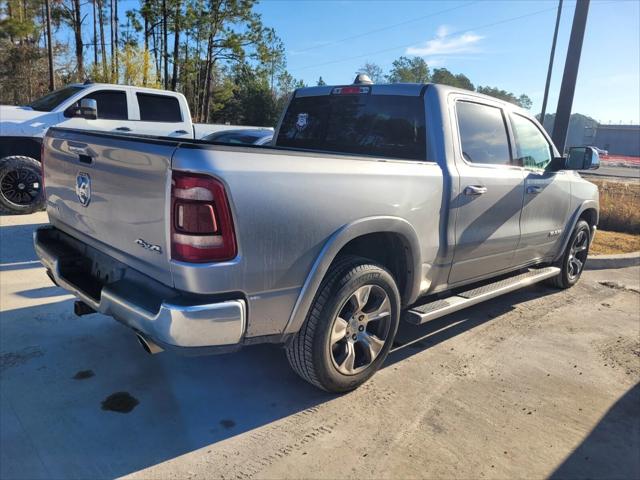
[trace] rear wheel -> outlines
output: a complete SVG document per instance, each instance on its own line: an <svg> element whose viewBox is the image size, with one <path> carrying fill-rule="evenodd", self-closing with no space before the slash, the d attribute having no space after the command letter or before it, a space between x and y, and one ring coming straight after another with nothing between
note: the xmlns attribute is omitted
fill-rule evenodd
<svg viewBox="0 0 640 480"><path fill-rule="evenodd" d="M303 326L287 348L287 357L293 369L304 379L318 387L331 392L346 392L356 388L367 380L380 368L390 349L398 327L400 311L400 298L394 278L385 268L366 259L350 256L338 260L329 271L321 286Z"/></svg>
<svg viewBox="0 0 640 480"><path fill-rule="evenodd" d="M0 212L7 214L29 214L44 208L44 197L42 189L42 176L40 163L31 157L21 156L11 156L0 159Z"/></svg>
<svg viewBox="0 0 640 480"><path fill-rule="evenodd" d="M588 256L590 241L591 230L589 224L583 220L579 220L576 225L567 245L565 252L558 266L561 268L561 272L555 277L549 279L549 284L557 288L565 289L571 287L576 284L581 275Z"/></svg>

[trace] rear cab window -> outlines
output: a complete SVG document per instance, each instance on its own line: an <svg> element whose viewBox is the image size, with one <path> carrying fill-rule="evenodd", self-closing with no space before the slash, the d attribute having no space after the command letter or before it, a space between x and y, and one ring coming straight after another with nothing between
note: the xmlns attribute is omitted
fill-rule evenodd
<svg viewBox="0 0 640 480"><path fill-rule="evenodd" d="M138 102L141 121L157 122L178 123L183 122L180 105L178 99L173 96L136 92L136 97Z"/></svg>
<svg viewBox="0 0 640 480"><path fill-rule="evenodd" d="M424 100L422 96L386 95L373 95L368 87L354 87L367 93L346 94L333 92L340 91L340 87L333 90L332 94L293 98L281 124L276 143L278 147L302 149L306 150L378 157L426 161L426 137Z"/></svg>

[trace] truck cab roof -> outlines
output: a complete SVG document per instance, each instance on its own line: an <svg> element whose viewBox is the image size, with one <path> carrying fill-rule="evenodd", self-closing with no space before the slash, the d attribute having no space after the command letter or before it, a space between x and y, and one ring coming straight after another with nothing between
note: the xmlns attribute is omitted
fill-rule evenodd
<svg viewBox="0 0 640 480"><path fill-rule="evenodd" d="M178 92L176 92L154 88L120 84L116 84L95 82L89 82L79 83L73 83L66 85L69 86L85 89L92 88L109 88L128 89L142 92L159 94L160 93L163 95L182 95Z"/></svg>

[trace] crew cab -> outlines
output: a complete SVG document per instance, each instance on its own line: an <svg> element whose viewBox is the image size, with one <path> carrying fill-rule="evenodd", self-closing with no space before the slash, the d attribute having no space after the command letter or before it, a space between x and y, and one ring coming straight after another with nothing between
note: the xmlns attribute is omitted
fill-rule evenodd
<svg viewBox="0 0 640 480"><path fill-rule="evenodd" d="M526 110L484 95L435 84L360 84L296 89L268 147L220 145L174 138L125 136L112 132L92 132L52 127L43 140L47 209L51 224L35 232L35 249L53 282L77 295L76 314L104 313L129 326L149 353L170 350L187 354L219 353L262 342L283 343L291 366L304 379L325 390L343 393L363 383L384 363L401 320L419 324L542 280L564 289L573 286L580 277L598 221L598 190L575 171L598 167L598 153L589 147L573 149L562 158L540 124Z"/></svg>
<svg viewBox="0 0 640 480"><path fill-rule="evenodd" d="M181 93L170 91L132 86L86 82L81 84L72 84L43 96L26 106L0 106L0 209L8 213L30 213L42 207L44 200L41 194L41 184L39 160L42 139L48 128L54 126L70 128L191 139L203 137L222 130L252 128L226 125L193 124L186 99Z"/></svg>

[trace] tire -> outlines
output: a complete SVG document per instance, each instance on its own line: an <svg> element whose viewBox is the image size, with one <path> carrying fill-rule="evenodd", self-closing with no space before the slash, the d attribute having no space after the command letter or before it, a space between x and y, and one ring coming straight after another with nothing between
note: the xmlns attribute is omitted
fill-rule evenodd
<svg viewBox="0 0 640 480"><path fill-rule="evenodd" d="M577 283L582 273L587 259L591 237L591 229L588 223L583 220L579 220L576 225L573 231L561 260L557 265L561 270L559 274L555 277L550 278L547 282L550 286L561 289L566 289L571 287Z"/></svg>
<svg viewBox="0 0 640 480"><path fill-rule="evenodd" d="M368 380L381 367L389 352L397 330L400 316L400 297L394 277L383 267L365 258L346 256L338 259L332 266L321 284L303 325L286 349L287 357L292 368L300 377L319 388L332 393L340 393L353 390Z"/></svg>
<svg viewBox="0 0 640 480"><path fill-rule="evenodd" d="M42 175L40 162L30 157L22 156L9 156L0 160L0 213L9 214L29 214L44 209L45 200L42 187Z"/></svg>

